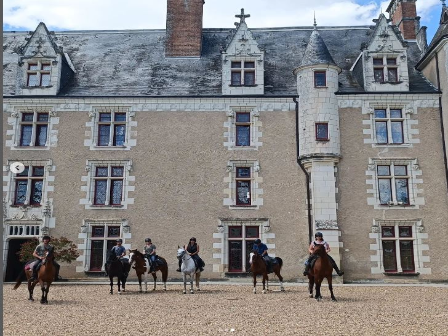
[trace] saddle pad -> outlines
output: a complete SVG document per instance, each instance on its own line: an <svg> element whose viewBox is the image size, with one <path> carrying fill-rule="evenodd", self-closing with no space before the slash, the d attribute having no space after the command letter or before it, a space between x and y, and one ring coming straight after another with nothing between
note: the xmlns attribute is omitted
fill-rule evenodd
<svg viewBox="0 0 448 336"><path fill-rule="evenodd" d="M33 262L28 263L25 265L25 269L26 271L31 270L37 261L31 261Z"/></svg>

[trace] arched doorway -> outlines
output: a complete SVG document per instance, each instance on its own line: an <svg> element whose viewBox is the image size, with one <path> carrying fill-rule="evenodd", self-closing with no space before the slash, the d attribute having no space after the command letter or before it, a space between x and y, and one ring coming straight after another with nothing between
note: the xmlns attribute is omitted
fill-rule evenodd
<svg viewBox="0 0 448 336"><path fill-rule="evenodd" d="M17 279L25 264L26 263L20 262L19 258L18 253L22 244L30 240L31 239L10 239L8 242L8 252L6 268L5 277L4 282L13 282ZM25 279L25 274L22 278Z"/></svg>

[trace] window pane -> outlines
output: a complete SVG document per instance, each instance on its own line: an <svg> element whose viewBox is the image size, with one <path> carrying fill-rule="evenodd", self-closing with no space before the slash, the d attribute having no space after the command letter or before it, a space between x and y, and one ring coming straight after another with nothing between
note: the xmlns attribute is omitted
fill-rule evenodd
<svg viewBox="0 0 448 336"><path fill-rule="evenodd" d="M398 74L397 69L388 69L388 81L391 82L397 82L398 80Z"/></svg>
<svg viewBox="0 0 448 336"><path fill-rule="evenodd" d="M40 122L46 122L48 121L48 117L49 117L48 113L39 113L38 116L37 120Z"/></svg>
<svg viewBox="0 0 448 336"><path fill-rule="evenodd" d="M403 271L406 272L413 272L415 269L414 265L413 246L413 241L410 241L402 240L399 242L400 248L400 252L401 266Z"/></svg>
<svg viewBox="0 0 448 336"><path fill-rule="evenodd" d="M29 68L27 69L32 70L39 70L38 64L29 64Z"/></svg>
<svg viewBox="0 0 448 336"><path fill-rule="evenodd" d="M391 192L391 183L390 179L380 179L378 180L379 190L379 199L381 204L388 204L388 202L392 201Z"/></svg>
<svg viewBox="0 0 448 336"><path fill-rule="evenodd" d="M91 243L91 251L90 266L90 270L93 271L101 271L104 262L103 261L103 257L104 241L102 240L92 240Z"/></svg>
<svg viewBox="0 0 448 336"><path fill-rule="evenodd" d="M95 191L94 204L97 205L105 205L106 199L107 180L96 180L95 183Z"/></svg>
<svg viewBox="0 0 448 336"><path fill-rule="evenodd" d="M249 272L250 270L250 254L253 250L254 240L247 240L245 241L246 249L246 270L244 271Z"/></svg>
<svg viewBox="0 0 448 336"><path fill-rule="evenodd" d="M16 195L14 204L16 205L20 205L24 204L26 200L26 196L27 190L28 180L16 180Z"/></svg>
<svg viewBox="0 0 448 336"><path fill-rule="evenodd" d="M399 229L399 236L402 237L412 237L412 228L409 226L400 226Z"/></svg>
<svg viewBox="0 0 448 336"><path fill-rule="evenodd" d="M382 237L395 237L394 227L392 226L382 226Z"/></svg>
<svg viewBox="0 0 448 336"><path fill-rule="evenodd" d="M32 176L44 176L44 167L36 166L34 167L33 168L33 172Z"/></svg>
<svg viewBox="0 0 448 336"><path fill-rule="evenodd" d="M236 116L236 122L250 122L250 113L237 113Z"/></svg>
<svg viewBox="0 0 448 336"><path fill-rule="evenodd" d="M395 241L382 241L383 252L383 256L384 270L387 272L394 272L397 270L396 263Z"/></svg>
<svg viewBox="0 0 448 336"><path fill-rule="evenodd" d="M42 73L41 76L41 86L49 86L50 84L50 74Z"/></svg>
<svg viewBox="0 0 448 336"><path fill-rule="evenodd" d="M378 145L379 144L384 144L388 143L388 139L387 122L383 121L379 122L379 121L376 122L375 123L376 137Z"/></svg>
<svg viewBox="0 0 448 336"><path fill-rule="evenodd" d="M255 68L255 62L244 62L244 68Z"/></svg>
<svg viewBox="0 0 448 336"><path fill-rule="evenodd" d="M324 72L314 72L314 75L315 87L325 87L326 85L326 73Z"/></svg>
<svg viewBox="0 0 448 336"><path fill-rule="evenodd" d="M244 75L244 85L249 86L251 85L255 85L255 73L253 72L245 72Z"/></svg>
<svg viewBox="0 0 448 336"><path fill-rule="evenodd" d="M246 226L246 238L258 238L259 236L259 227L255 226Z"/></svg>
<svg viewBox="0 0 448 336"><path fill-rule="evenodd" d="M241 272L243 269L242 256L243 248L242 250L243 245L243 241L229 241L229 271L232 272Z"/></svg>
<svg viewBox="0 0 448 336"><path fill-rule="evenodd" d="M390 176L390 166L377 166L377 172L378 176Z"/></svg>
<svg viewBox="0 0 448 336"><path fill-rule="evenodd" d="M45 146L47 139L47 134L48 126L46 125L37 125L36 128L36 139L35 146Z"/></svg>
<svg viewBox="0 0 448 336"><path fill-rule="evenodd" d="M236 128L236 146L250 146L250 127L249 125L245 126L237 125Z"/></svg>
<svg viewBox="0 0 448 336"><path fill-rule="evenodd" d="M395 65L397 64L397 60L394 58L387 58L387 65Z"/></svg>
<svg viewBox="0 0 448 336"><path fill-rule="evenodd" d="M110 138L110 125L99 125L99 133L98 146L108 146Z"/></svg>
<svg viewBox="0 0 448 336"><path fill-rule="evenodd" d="M51 65L49 64L42 64L42 70L46 70L47 71L51 69Z"/></svg>
<svg viewBox="0 0 448 336"><path fill-rule="evenodd" d="M17 174L17 176L28 176L29 172L29 166L25 166L25 170L21 173Z"/></svg>
<svg viewBox="0 0 448 336"><path fill-rule="evenodd" d="M104 237L104 227L102 226L96 226L92 227L92 237Z"/></svg>
<svg viewBox="0 0 448 336"><path fill-rule="evenodd" d="M229 229L229 238L242 238L242 227L240 226L230 226Z"/></svg>
<svg viewBox="0 0 448 336"><path fill-rule="evenodd" d="M231 85L237 85L235 86L241 85L241 73L239 72L232 72L231 77Z"/></svg>
<svg viewBox="0 0 448 336"><path fill-rule="evenodd" d="M121 203L122 198L122 194L123 180L111 180L111 193L110 197L111 201L109 202L113 205L120 205Z"/></svg>
<svg viewBox="0 0 448 336"><path fill-rule="evenodd" d="M396 166L398 165L394 166L394 175L397 176L407 176L407 166Z"/></svg>
<svg viewBox="0 0 448 336"><path fill-rule="evenodd" d="M400 109L392 109L391 108L390 113L391 118L402 118L402 110Z"/></svg>
<svg viewBox="0 0 448 336"><path fill-rule="evenodd" d="M111 113L100 113L100 116L99 121L104 122L112 121L111 120Z"/></svg>
<svg viewBox="0 0 448 336"><path fill-rule="evenodd" d="M391 123L392 143L396 143L400 144L404 142L403 135L403 126L401 121L398 122L394 121L392 122Z"/></svg>
<svg viewBox="0 0 448 336"><path fill-rule="evenodd" d="M381 58L373 58L373 64L376 65L383 65L383 59Z"/></svg>
<svg viewBox="0 0 448 336"><path fill-rule="evenodd" d="M108 175L108 167L97 167L96 170L96 176L99 177L107 177Z"/></svg>
<svg viewBox="0 0 448 336"><path fill-rule="evenodd" d="M43 181L41 180L33 180L32 182L31 197L30 204L34 205L39 204L41 204L42 197L42 193Z"/></svg>
<svg viewBox="0 0 448 336"><path fill-rule="evenodd" d="M28 86L32 87L35 86L39 86L38 75L36 74L28 74Z"/></svg>
<svg viewBox="0 0 448 336"><path fill-rule="evenodd" d="M21 129L21 133L20 146L30 146L31 142L32 132L32 126L30 125L22 125Z"/></svg>
<svg viewBox="0 0 448 336"><path fill-rule="evenodd" d="M376 109L374 110L375 116L375 118L385 118L387 117L386 112L386 110L384 109Z"/></svg>
<svg viewBox="0 0 448 336"><path fill-rule="evenodd" d="M114 138L113 145L116 146L123 146L125 142L125 129L126 129L125 125L115 125L114 128Z"/></svg>
<svg viewBox="0 0 448 336"><path fill-rule="evenodd" d="M328 140L328 124L324 123L319 123L321 124L316 124L316 139L319 140Z"/></svg>
<svg viewBox="0 0 448 336"><path fill-rule="evenodd" d="M402 202L405 204L409 204L408 185L408 180L406 179L397 179L395 180L396 188L396 197L398 202Z"/></svg>
<svg viewBox="0 0 448 336"><path fill-rule="evenodd" d="M241 178L250 178L250 167L237 167L236 172L236 177Z"/></svg>
<svg viewBox="0 0 448 336"><path fill-rule="evenodd" d="M375 82L384 82L383 69L374 69L374 78Z"/></svg>
<svg viewBox="0 0 448 336"><path fill-rule="evenodd" d="M33 120L34 114L32 113L23 113L22 116L22 121L29 122L33 122Z"/></svg>
<svg viewBox="0 0 448 336"><path fill-rule="evenodd" d="M120 235L120 227L118 226L109 226L108 229L108 237L119 237Z"/></svg>
<svg viewBox="0 0 448 336"><path fill-rule="evenodd" d="M112 172L111 176L114 177L122 177L124 172L124 168L122 167L112 167Z"/></svg>
<svg viewBox="0 0 448 336"><path fill-rule="evenodd" d="M241 62L231 62L231 68L241 68Z"/></svg>
<svg viewBox="0 0 448 336"><path fill-rule="evenodd" d="M250 205L251 203L250 188L250 181L236 181L236 191L237 195L236 204L239 205Z"/></svg>
<svg viewBox="0 0 448 336"><path fill-rule="evenodd" d="M115 121L126 121L126 114L124 113L116 113L115 116Z"/></svg>

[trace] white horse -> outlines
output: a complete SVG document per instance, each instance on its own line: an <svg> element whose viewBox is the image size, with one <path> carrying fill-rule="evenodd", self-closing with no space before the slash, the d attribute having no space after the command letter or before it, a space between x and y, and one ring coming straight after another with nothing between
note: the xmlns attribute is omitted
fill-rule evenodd
<svg viewBox="0 0 448 336"><path fill-rule="evenodd" d="M200 273L199 269L196 273L196 266L194 261L192 257L188 255L185 249L179 246L177 253L177 258L182 260L181 271L183 275L183 279L184 287L183 294L186 294L186 289L187 275L191 276L190 277L190 293L192 294L194 293L193 288L193 278L195 275L196 283L196 291L200 291L199 285Z"/></svg>

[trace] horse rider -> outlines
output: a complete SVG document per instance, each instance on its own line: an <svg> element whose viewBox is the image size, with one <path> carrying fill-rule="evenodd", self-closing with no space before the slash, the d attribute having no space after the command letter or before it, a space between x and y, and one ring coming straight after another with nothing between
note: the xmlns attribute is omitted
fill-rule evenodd
<svg viewBox="0 0 448 336"><path fill-rule="evenodd" d="M31 282L32 281L36 280L38 276L37 273L38 268L42 262L45 258L47 252L54 248L50 243L51 239L51 237L46 235L42 239L42 243L37 246L36 247L33 253L33 255L37 260L33 266L32 272L32 276L30 278ZM55 281L57 281L60 279L59 274L60 266L53 258L53 264L56 268Z"/></svg>
<svg viewBox="0 0 448 336"><path fill-rule="evenodd" d="M191 237L188 245L184 246L184 248L188 254L192 257L195 262L196 266L198 267L200 272L203 272L205 264L198 254L199 252L199 245L198 245L195 237ZM179 266L177 270L175 271L180 272L181 272L181 267L182 261L183 260L179 259Z"/></svg>
<svg viewBox="0 0 448 336"><path fill-rule="evenodd" d="M129 262L127 258L123 258L126 254L126 250L122 245L122 239L117 239L116 241L116 245L111 248L111 252L115 254L118 259L120 260L123 265L124 269L126 269L124 264ZM106 276L107 274L107 269L111 262L110 260L107 260L105 269L106 271ZM125 275L127 278L127 271Z"/></svg>
<svg viewBox="0 0 448 336"><path fill-rule="evenodd" d="M270 258L268 254L268 246L267 248L266 244L262 243L260 239L256 239L254 242L253 249L253 251L255 251L260 255L261 255L265 262L267 266L267 271L268 273L272 272L272 266Z"/></svg>
<svg viewBox="0 0 448 336"><path fill-rule="evenodd" d="M145 257L148 261L150 266L150 273L155 272L157 255L156 254L156 247L152 242L150 238L146 238L145 240L145 244L144 249L143 247Z"/></svg>
<svg viewBox="0 0 448 336"><path fill-rule="evenodd" d="M306 266L305 270L303 273L304 276L308 275L312 262L317 256L313 254L314 250L315 245L324 245L328 256L331 263L334 269L339 276L341 276L345 273L342 271L340 271L333 258L328 254L331 250L329 244L323 240L323 234L320 232L316 232L315 235L315 240L311 243L309 247L309 251L310 255L305 264Z"/></svg>

